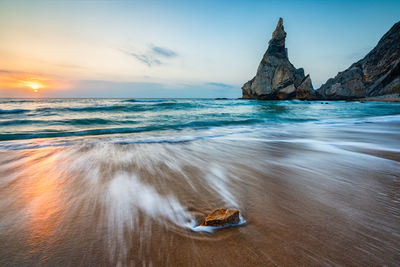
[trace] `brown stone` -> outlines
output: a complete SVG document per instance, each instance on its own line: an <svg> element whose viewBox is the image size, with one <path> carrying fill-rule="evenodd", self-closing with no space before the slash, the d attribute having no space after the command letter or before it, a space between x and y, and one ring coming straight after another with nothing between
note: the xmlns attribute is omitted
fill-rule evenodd
<svg viewBox="0 0 400 267"><path fill-rule="evenodd" d="M239 210L235 209L228 209L223 208L212 211L208 216L207 216L201 226L223 226L229 224L235 224L239 223L240 220L239 215Z"/></svg>

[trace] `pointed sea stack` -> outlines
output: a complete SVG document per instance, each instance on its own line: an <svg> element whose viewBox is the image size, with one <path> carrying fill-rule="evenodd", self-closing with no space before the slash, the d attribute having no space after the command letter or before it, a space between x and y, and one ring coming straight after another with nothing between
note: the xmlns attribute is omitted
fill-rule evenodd
<svg viewBox="0 0 400 267"><path fill-rule="evenodd" d="M284 31L283 20L284 19L280 18L275 30L272 35L272 38L269 42L269 46L258 67L256 75L253 79L244 84L242 88L242 98L249 99L264 99L268 100L287 99L291 99L295 98L302 99L312 99L316 98L316 93L313 89L310 76L305 77L303 68L297 69L290 63L285 45L286 32Z"/></svg>

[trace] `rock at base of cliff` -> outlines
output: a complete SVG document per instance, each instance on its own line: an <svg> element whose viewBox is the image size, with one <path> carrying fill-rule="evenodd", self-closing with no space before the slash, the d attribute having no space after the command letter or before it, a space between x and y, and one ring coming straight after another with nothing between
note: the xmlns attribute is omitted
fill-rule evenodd
<svg viewBox="0 0 400 267"><path fill-rule="evenodd" d="M307 75L303 80L300 85L296 88L296 99L305 100L313 100L318 99L318 96L316 92L313 88L312 83L310 76L311 75Z"/></svg>
<svg viewBox="0 0 400 267"><path fill-rule="evenodd" d="M240 221L240 214L239 210L235 209L230 209L222 208L213 211L207 216L201 226L224 226L232 224L238 224Z"/></svg>

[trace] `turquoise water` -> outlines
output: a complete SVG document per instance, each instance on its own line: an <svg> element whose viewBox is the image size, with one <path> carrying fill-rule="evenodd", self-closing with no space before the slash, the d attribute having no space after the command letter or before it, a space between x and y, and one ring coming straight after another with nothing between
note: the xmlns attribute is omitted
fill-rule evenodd
<svg viewBox="0 0 400 267"><path fill-rule="evenodd" d="M270 127L285 124L314 123L312 124L358 123L370 120L397 119L395 115L400 115L400 105L396 103L374 102L359 103L361 102L280 101L224 100L205 99L0 99L0 141L20 140L46 138L56 138L70 141L72 137L105 137L109 140L115 140L121 142L174 142L185 141L198 138L205 138L238 132Z"/></svg>

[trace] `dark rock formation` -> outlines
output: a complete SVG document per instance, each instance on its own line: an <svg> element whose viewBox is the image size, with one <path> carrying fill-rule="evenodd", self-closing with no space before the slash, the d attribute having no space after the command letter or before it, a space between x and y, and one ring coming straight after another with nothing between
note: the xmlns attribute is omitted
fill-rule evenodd
<svg viewBox="0 0 400 267"><path fill-rule="evenodd" d="M318 97L318 96L316 92L313 88L311 80L310 75L307 75L303 80L301 84L297 87L296 92L296 99L304 100L309 99L317 99Z"/></svg>
<svg viewBox="0 0 400 267"><path fill-rule="evenodd" d="M269 42L269 46L260 63L255 77L243 85L242 90L242 97L249 99L291 99L299 96L300 99L305 99L314 98L316 94L313 89L309 75L305 77L303 68L297 69L290 63L285 45L286 32L284 31L283 20L280 18L277 26L272 35L272 38Z"/></svg>
<svg viewBox="0 0 400 267"><path fill-rule="evenodd" d="M398 22L383 36L374 49L367 54L363 59L353 64L346 70L337 74L337 76L328 80L318 91L324 99L347 99L367 97L391 94L400 93L400 22Z"/></svg>
<svg viewBox="0 0 400 267"><path fill-rule="evenodd" d="M239 210L235 209L228 209L223 208L215 210L207 216L201 226L222 226L230 224L235 224L239 223L240 219L239 214Z"/></svg>

